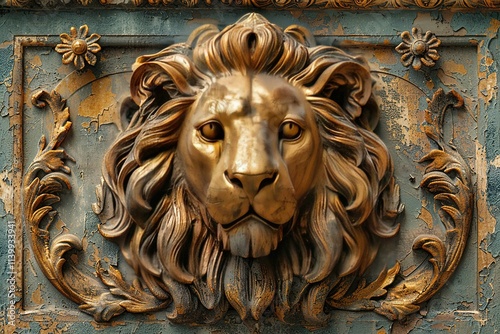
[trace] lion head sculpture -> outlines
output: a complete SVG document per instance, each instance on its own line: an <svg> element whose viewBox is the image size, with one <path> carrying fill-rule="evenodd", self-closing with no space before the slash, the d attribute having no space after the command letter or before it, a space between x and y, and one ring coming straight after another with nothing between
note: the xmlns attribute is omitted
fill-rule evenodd
<svg viewBox="0 0 500 334"><path fill-rule="evenodd" d="M133 115L127 129L120 134L105 156L103 171L109 212L100 227L102 235L118 243L125 258L157 299L171 301L169 316L174 322L203 323L218 321L232 306L243 320L260 320L264 311L271 310L281 321L312 324L325 323L325 299L333 292L341 277L364 272L376 256L380 238L389 238L397 233L396 217L400 211L398 186L394 182L392 162L386 147L373 131L380 115L372 95L372 79L366 61L330 46L314 46L311 34L304 28L293 26L283 30L256 14L250 14L221 31L210 25L196 29L186 42L172 45L156 54L137 58L131 81L131 96L139 108Z"/></svg>

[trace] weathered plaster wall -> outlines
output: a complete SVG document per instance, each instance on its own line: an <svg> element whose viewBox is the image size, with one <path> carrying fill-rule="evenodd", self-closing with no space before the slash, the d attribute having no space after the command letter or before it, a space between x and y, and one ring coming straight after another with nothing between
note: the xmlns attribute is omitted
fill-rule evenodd
<svg viewBox="0 0 500 334"><path fill-rule="evenodd" d="M351 48L365 55L377 71L386 71L406 79L425 96L430 97L437 88L454 89L463 94L470 109L468 116L456 116L454 127L457 139L468 155L477 191L476 196L477 212L470 239L461 263L447 285L418 313L401 322L394 323L372 313L336 312L329 328L320 329L317 333L390 333L422 333L447 331L463 333L493 333L500 325L500 304L496 293L500 288L496 259L500 256L500 238L496 226L500 213L500 114L498 110L498 59L500 55L497 35L500 24L500 14L495 12L375 11L294 10L290 11L259 10L269 20L282 26L297 24L306 26L322 41ZM13 221L16 203L14 196L14 174L23 172L12 168L15 163L13 119L19 106L10 104L12 94L19 94L20 87L13 86L14 40L15 36L57 36L73 26L88 25L91 30L102 35L101 45L106 49L106 36L158 35L158 42L164 45L183 40L195 28L204 23L213 23L224 26L235 21L248 10L224 7L212 9L183 9L135 10L103 9L25 10L0 9L0 273L0 324L7 333L13 329L7 326L9 282L8 224ZM82 312L77 323L55 311L33 316L33 322L20 324L17 333L78 333L108 330L114 332L163 333L219 333L247 331L234 314L220 324L200 329L170 324L161 313L154 315L123 315L108 324L98 324ZM399 34L413 26L432 31L443 40L442 59L436 68L419 72L409 70L400 64L398 55L393 49ZM29 246L25 242L23 263L31 279L24 288L29 299L24 302L32 311L62 308L72 311L76 306L58 294L43 276L29 253ZM23 65L27 77L26 88L31 93L39 88L52 89L73 70L44 56L52 51L48 49L35 56L38 50L28 57ZM80 137L93 144L105 132L98 132L101 127L111 127L118 122L111 117L103 120L103 116L82 109L78 112ZM36 150L36 141L44 130L37 119L28 119L25 140L36 140L24 153L29 162ZM66 213L75 215L82 223L81 235L95 233L96 221L85 214L91 209L66 207ZM78 164L73 171L73 177L79 180L81 196L88 196L89 206L93 200L93 179L79 172ZM265 332L308 332L302 328L284 326L273 320L265 321ZM395 120L386 117L387 125L393 127L393 134L402 134L411 124L411 118ZM401 108L411 107L402 97L409 91L397 85L389 101ZM113 62L117 68L129 68L134 57L110 53L118 58ZM107 96L109 100L99 101L104 106L113 104L117 100L111 91ZM89 235L89 247L101 247L97 236ZM424 211L416 217L428 225L433 222ZM416 154L408 141L408 151L395 149L396 154ZM402 194L403 200L412 203L412 194ZM426 108L423 98L414 108ZM467 48L456 42L460 38L466 40ZM88 163L92 162L92 151L79 154L88 154ZM400 174L401 182L407 182L406 175ZM387 134L387 141L399 139ZM409 206L418 212L419 208L415 203ZM18 245L25 238L17 236ZM30 93L23 97L28 104ZM386 40L387 48L380 47ZM155 44L150 50L158 49ZM365 44L358 42L364 38Z"/></svg>

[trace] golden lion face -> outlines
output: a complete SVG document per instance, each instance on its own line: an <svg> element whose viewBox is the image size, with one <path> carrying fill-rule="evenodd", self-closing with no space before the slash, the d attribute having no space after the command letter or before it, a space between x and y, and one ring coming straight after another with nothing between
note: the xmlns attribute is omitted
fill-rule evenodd
<svg viewBox="0 0 500 334"><path fill-rule="evenodd" d="M265 256L276 249L283 236L283 225L291 224L299 203L313 186L318 174L321 156L321 142L313 113L302 92L280 78L262 74L254 76L237 75L220 78L206 90L188 114L179 138L177 157L180 161L189 187L217 224L217 235L225 249L238 256L255 258Z"/></svg>
<svg viewBox="0 0 500 334"><path fill-rule="evenodd" d="M370 71L364 59L351 56L336 47L312 45L311 34L303 28L292 26L284 30L270 23L258 14L250 14L222 31L213 26L196 29L186 42L172 45L154 55L140 57L135 64L131 84L131 96L139 107L126 129L107 152L103 169L105 208L101 213L100 233L120 245L124 257L156 298L171 304L168 315L173 321L188 323L216 322L232 307L244 321L259 321L266 310L272 310L281 321L311 325L324 324L329 317L325 314L327 297L334 293L340 278L365 271L375 258L380 238L392 237L398 232L399 193L394 181L392 162L385 144L372 132L380 114L372 96Z"/></svg>

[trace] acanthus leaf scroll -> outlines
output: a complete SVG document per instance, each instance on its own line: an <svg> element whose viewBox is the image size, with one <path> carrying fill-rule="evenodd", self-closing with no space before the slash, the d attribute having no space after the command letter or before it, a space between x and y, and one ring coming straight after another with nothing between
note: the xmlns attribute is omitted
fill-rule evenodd
<svg viewBox="0 0 500 334"><path fill-rule="evenodd" d="M384 299L374 300L381 295L365 295L361 298L353 298L353 294L335 294L329 301L330 305L339 309L358 310L372 310L392 320L402 319L406 316L419 310L420 304L430 299L448 280L456 268L466 245L472 219L473 197L471 189L470 172L465 162L454 146L444 143L443 132L445 113L463 107L463 99L457 92L451 91L445 94L440 88L428 102L428 107L425 111L424 131L429 140L434 143L437 147L421 158L420 163L426 164L425 173L420 184L421 188L432 194L435 201L439 216L445 230L445 241L436 236L428 234L419 235L413 242L413 250L423 250L430 255L427 266L423 265L411 274L406 276L401 273L399 281L394 281L393 273L400 270L399 262L388 271L382 272L378 279L368 286L372 291L376 287L383 290ZM346 293L349 285L342 291ZM390 282L383 277L391 278Z"/></svg>
<svg viewBox="0 0 500 334"><path fill-rule="evenodd" d="M98 201L92 208L101 220L100 234L121 246L123 256L140 278L129 284L117 268L104 269L96 263L96 278L84 275L69 258L68 252L81 250L81 240L67 231L51 240L50 221L60 218L54 206L66 188L70 190L68 156L61 146L72 126L64 100L56 93L41 92L34 100L48 103L54 115L54 129L48 145L42 137L40 151L27 170L24 181L25 217L35 256L44 273L56 288L99 321L106 321L126 311L136 313L165 310L170 320L179 323L215 323L232 307L249 326L262 321L264 311L271 309L280 321L316 327L328 324L328 309L371 310L397 320L419 309L419 304L431 298L453 273L463 252L472 218L472 197L470 174L461 156L441 139L445 111L462 104L459 94L437 91L426 112L425 134L437 147L421 159L428 166L420 186L434 195L446 233L446 241L432 235L419 236L412 247L429 252L433 257L420 275L403 277L399 263L383 271L370 283L363 276L377 255L380 241L399 233L398 217L403 209L389 151L373 130L380 115L371 90L372 78L366 61L331 46L315 46L308 31L296 26L283 30L257 14L249 14L222 31L211 25L194 31L186 43L175 44L155 54L138 57L131 80L131 97L139 107L104 157L102 182L97 188ZM74 283L76 279L95 288L87 290Z"/></svg>
<svg viewBox="0 0 500 334"><path fill-rule="evenodd" d="M113 317L126 311L133 312L144 312L162 309L165 305L143 290L138 281L131 285L125 282L119 273L111 266L107 271L102 268L100 263L96 263L97 275L101 280L97 280L78 269L68 253L82 251L82 241L78 236L71 234L64 223L62 231L52 240L50 229L54 222L61 219L54 207L61 199L61 195L65 189L70 190L71 186L68 176L71 171L66 161L75 161L61 146L72 127L66 102L57 91L49 92L42 90L33 95L32 102L37 108L43 108L48 105L52 112L54 120L54 127L49 141L42 135L39 144L39 150L34 160L28 167L24 177L24 215L34 256L43 273L58 290L69 299L80 305L81 310L92 315L96 321L108 321Z"/></svg>

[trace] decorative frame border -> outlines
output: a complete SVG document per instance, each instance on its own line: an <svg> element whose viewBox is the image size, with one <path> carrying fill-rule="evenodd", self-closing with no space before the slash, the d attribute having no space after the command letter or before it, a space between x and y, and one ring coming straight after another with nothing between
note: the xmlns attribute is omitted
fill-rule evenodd
<svg viewBox="0 0 500 334"><path fill-rule="evenodd" d="M25 226L23 220L23 206L21 201L23 173L25 166L23 166L23 101L25 101L23 82L24 73L22 65L25 47L39 47L55 46L58 40L57 36L23 36L15 38L14 45L14 58L13 77L12 84L13 88L9 103L10 124L13 132L14 143L13 156L13 167L14 211L14 215L16 223L16 243L23 245L22 237ZM428 123L438 123L442 121L442 115L445 111L447 105L451 102L442 101L446 106L436 106L428 111ZM16 283L18 288L18 292L21 291L23 284L23 272L22 267L23 261L17 260L16 265L17 272ZM441 148L445 144L441 142L439 133L435 133L427 136L431 139ZM127 38L127 46L131 46L130 37L114 37L111 45L121 45L119 40ZM378 313L387 313L392 314L394 318L399 318L397 312L393 313L390 307ZM22 259L23 246L16 249L16 259ZM22 295L17 304L17 310L23 310ZM447 100L441 91L436 98ZM141 36L136 36L137 46L141 45ZM157 43L151 44L149 39L144 45L151 46ZM433 159L430 154L425 157L428 161ZM347 302L345 309L351 309ZM70 311L70 313L77 316L77 312ZM159 46L162 45L161 41L156 41ZM428 129L429 133L435 130ZM56 130L56 124L54 124L54 130ZM61 110L65 107L61 105ZM374 305L370 305L369 309Z"/></svg>

